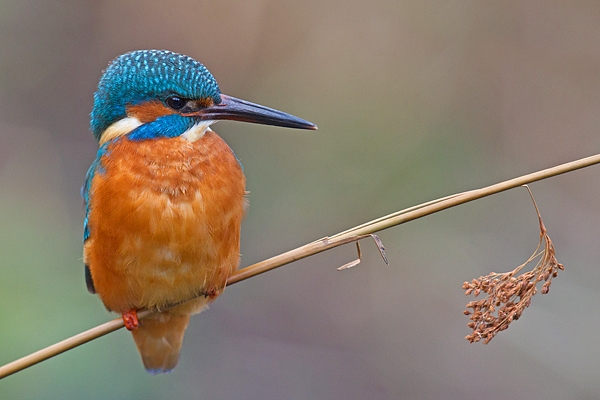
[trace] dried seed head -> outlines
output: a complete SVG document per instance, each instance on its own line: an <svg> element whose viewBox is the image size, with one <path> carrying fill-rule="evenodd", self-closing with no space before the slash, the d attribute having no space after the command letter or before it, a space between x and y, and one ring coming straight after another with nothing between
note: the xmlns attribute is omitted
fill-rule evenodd
<svg viewBox="0 0 600 400"><path fill-rule="evenodd" d="M464 283L462 288L467 296L473 294L476 298L482 291L487 294L486 298L470 302L466 305L466 309L463 313L468 316L470 321L467 325L473 332L465 337L471 344L483 340L484 345L489 343L497 333L508 328L511 322L520 318L523 312L531 303L531 299L537 292L536 284L541 281L545 281L541 289L541 294L547 294L553 278L557 276L559 270L564 270L564 266L557 261L554 247L538 212L540 227L540 241L538 247L529 260L512 271L505 273L492 273ZM518 275L522 268L534 259L538 259L536 266L531 270Z"/></svg>

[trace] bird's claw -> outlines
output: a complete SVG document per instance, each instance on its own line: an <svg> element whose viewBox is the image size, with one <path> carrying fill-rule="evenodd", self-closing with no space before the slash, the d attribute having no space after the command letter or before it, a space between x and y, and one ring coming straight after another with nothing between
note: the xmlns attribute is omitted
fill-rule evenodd
<svg viewBox="0 0 600 400"><path fill-rule="evenodd" d="M125 326L127 330L132 331L138 328L139 324L139 322L136 310L132 310L122 314L122 318Z"/></svg>

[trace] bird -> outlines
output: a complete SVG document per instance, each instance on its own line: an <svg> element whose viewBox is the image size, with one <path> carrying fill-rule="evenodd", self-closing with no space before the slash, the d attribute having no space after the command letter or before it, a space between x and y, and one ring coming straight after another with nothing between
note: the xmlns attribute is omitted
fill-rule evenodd
<svg viewBox="0 0 600 400"><path fill-rule="evenodd" d="M131 332L145 368L150 374L169 373L177 366L185 331L192 315L200 312L224 291L228 277L238 269L240 258L240 228L247 204L244 172L241 165L230 147L210 127L219 120L229 120L299 129L316 130L315 124L281 111L222 94L216 80L204 65L191 57L166 50L135 50L119 56L104 70L94 97L90 128L98 144L97 154L86 175L82 191L85 209L83 236L83 261L87 289L98 296L109 311L121 314L125 327ZM156 311L144 319L137 319L141 310Z"/></svg>

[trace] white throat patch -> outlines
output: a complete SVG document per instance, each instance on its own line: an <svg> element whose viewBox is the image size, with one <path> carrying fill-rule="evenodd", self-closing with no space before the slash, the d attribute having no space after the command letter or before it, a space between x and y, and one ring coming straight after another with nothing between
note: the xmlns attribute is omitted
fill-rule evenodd
<svg viewBox="0 0 600 400"><path fill-rule="evenodd" d="M141 121L134 117L127 117L115 122L105 129L100 138L99 142L99 146L101 146L108 141L120 136L125 135L142 125Z"/></svg>
<svg viewBox="0 0 600 400"><path fill-rule="evenodd" d="M206 131L211 131L210 126L217 121L207 120L209 121L200 121L195 124L189 129L182 134L181 137L192 143L202 138Z"/></svg>

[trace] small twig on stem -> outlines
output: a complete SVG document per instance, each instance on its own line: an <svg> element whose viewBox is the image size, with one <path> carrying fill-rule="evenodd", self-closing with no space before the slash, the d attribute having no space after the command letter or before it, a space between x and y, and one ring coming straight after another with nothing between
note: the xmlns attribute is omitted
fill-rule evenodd
<svg viewBox="0 0 600 400"><path fill-rule="evenodd" d="M346 270L355 266L359 264L362 260L362 254L359 240L366 237L371 237L374 241L379 251L382 258L386 265L389 265L389 262L385 254L385 249L382 242L378 236L374 234L369 234L371 235L366 235L362 237L357 238L356 243L358 258L355 260L343 265L343 266L337 268L338 271Z"/></svg>

